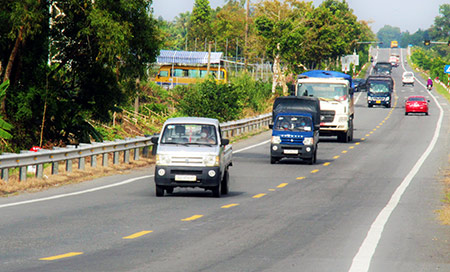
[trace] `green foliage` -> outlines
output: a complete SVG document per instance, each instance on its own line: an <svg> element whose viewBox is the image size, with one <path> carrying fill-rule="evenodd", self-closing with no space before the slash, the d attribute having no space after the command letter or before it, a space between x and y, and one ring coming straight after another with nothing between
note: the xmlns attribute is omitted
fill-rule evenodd
<svg viewBox="0 0 450 272"><path fill-rule="evenodd" d="M4 120L2 115L0 115L0 139L10 139L13 137L12 136L9 132L13 127L14 126L10 124ZM2 100L6 93L6 90L9 86L9 81L6 81L1 84L0 85L0 100Z"/></svg>
<svg viewBox="0 0 450 272"><path fill-rule="evenodd" d="M195 0L193 11L191 16L190 16L188 37L191 50L195 50L196 39L197 41L197 45L204 44L205 39L211 40L211 11L210 4L208 0ZM203 46L197 46L201 48Z"/></svg>
<svg viewBox="0 0 450 272"><path fill-rule="evenodd" d="M270 102L270 98L272 95L271 88L271 84L260 81L254 81L249 73L243 72L238 76L231 79L231 85L233 85L240 97L239 98L242 102L244 108L249 108L257 112L261 112L265 110Z"/></svg>
<svg viewBox="0 0 450 272"><path fill-rule="evenodd" d="M237 91L235 87L230 84L225 84L217 83L213 80L209 79L198 84L187 86L181 86L175 89L176 94L181 97L177 106L177 108L181 114L189 116L205 117L216 118L222 122L237 119L241 114L243 107L243 102L239 99L240 95Z"/></svg>
<svg viewBox="0 0 450 272"><path fill-rule="evenodd" d="M433 78L437 77L447 85L447 76L444 70L445 65L450 61L450 57L444 57L440 56L437 52L434 52L430 50L426 50L421 48L416 48L411 55L411 59L413 63L420 67L421 69L429 71L429 75Z"/></svg>

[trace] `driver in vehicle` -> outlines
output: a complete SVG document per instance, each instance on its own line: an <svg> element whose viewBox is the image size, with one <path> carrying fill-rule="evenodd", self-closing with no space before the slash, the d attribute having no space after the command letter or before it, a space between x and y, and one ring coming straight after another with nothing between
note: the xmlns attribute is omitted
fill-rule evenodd
<svg viewBox="0 0 450 272"><path fill-rule="evenodd" d="M199 140L200 142L214 144L216 143L215 135L212 133L208 127L203 127L200 136L202 137Z"/></svg>

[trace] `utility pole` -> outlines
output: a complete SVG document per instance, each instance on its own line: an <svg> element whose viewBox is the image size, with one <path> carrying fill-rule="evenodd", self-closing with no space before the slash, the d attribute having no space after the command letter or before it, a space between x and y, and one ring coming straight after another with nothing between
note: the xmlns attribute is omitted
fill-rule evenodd
<svg viewBox="0 0 450 272"><path fill-rule="evenodd" d="M246 12L246 16L245 33L245 39L244 56L244 69L247 70L248 60L248 34L249 26L248 28L249 22L249 12L250 0L247 0Z"/></svg>
<svg viewBox="0 0 450 272"><path fill-rule="evenodd" d="M212 42L210 41L208 44L208 55L207 70L207 76L209 76L210 69L210 65L211 51Z"/></svg>

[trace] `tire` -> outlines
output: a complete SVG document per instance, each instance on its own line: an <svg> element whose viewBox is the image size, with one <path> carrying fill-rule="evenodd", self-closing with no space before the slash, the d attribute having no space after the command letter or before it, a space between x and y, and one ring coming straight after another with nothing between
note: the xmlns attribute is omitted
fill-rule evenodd
<svg viewBox="0 0 450 272"><path fill-rule="evenodd" d="M408 114L408 112L405 112L406 117Z"/></svg>
<svg viewBox="0 0 450 272"><path fill-rule="evenodd" d="M348 139L347 132L341 132L343 133L339 133L337 137L337 140L340 142L347 143L348 141Z"/></svg>
<svg viewBox="0 0 450 272"><path fill-rule="evenodd" d="M369 105L368 103L368 107L371 108L374 106L370 104Z"/></svg>
<svg viewBox="0 0 450 272"><path fill-rule="evenodd" d="M391 104L388 104L384 107L388 108L391 108Z"/></svg>
<svg viewBox="0 0 450 272"><path fill-rule="evenodd" d="M226 168L223 179L222 180L221 192L224 196L225 195L229 193L229 173L227 169Z"/></svg>
<svg viewBox="0 0 450 272"><path fill-rule="evenodd" d="M220 183L212 189L212 193L213 197L218 198L222 197L221 196L221 192L222 188L221 190L222 185L221 187L222 182L218 182Z"/></svg>
<svg viewBox="0 0 450 272"><path fill-rule="evenodd" d="M162 186L156 185L155 186L155 192L157 197L160 197L164 196L164 188Z"/></svg>
<svg viewBox="0 0 450 272"><path fill-rule="evenodd" d="M349 142L353 141L353 130L354 132L353 123L353 118L350 122L349 130L348 141Z"/></svg>
<svg viewBox="0 0 450 272"><path fill-rule="evenodd" d="M174 190L174 188L172 187L168 187L165 189L168 194L172 194Z"/></svg>
<svg viewBox="0 0 450 272"><path fill-rule="evenodd" d="M426 113L424 114L428 116L428 112L424 112Z"/></svg>
<svg viewBox="0 0 450 272"><path fill-rule="evenodd" d="M312 158L308 159L307 161L309 165L312 165L316 163L317 151L317 147L313 154Z"/></svg>

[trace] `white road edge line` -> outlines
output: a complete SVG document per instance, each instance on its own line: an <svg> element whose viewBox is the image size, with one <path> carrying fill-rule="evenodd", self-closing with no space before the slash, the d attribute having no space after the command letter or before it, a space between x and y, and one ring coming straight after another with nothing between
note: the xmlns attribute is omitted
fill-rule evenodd
<svg viewBox="0 0 450 272"><path fill-rule="evenodd" d="M349 272L365 272L369 271L370 264L382 234L384 228L391 214L398 204L402 196L421 167L436 145L440 132L443 119L443 110L436 98L430 91L429 93L436 103L440 111L440 114L432 140L425 151L408 174L397 188L388 203L380 212L375 220L372 224L366 237L359 249L358 253L354 257ZM406 70L403 64L403 54L401 49L401 56L403 69ZM427 87L419 81L418 81L425 89Z"/></svg>
<svg viewBox="0 0 450 272"><path fill-rule="evenodd" d="M154 177L154 175L148 175L144 176L130 179L120 182L108 185L98 187L76 192L58 195L43 198L35 199L24 201L11 203L0 205L0 209L3 208L21 205L34 203L39 202L51 200L67 197L79 195L89 193L114 187L123 185L134 182L140 180ZM271 142L268 140L248 147L246 147L232 152L237 153Z"/></svg>

